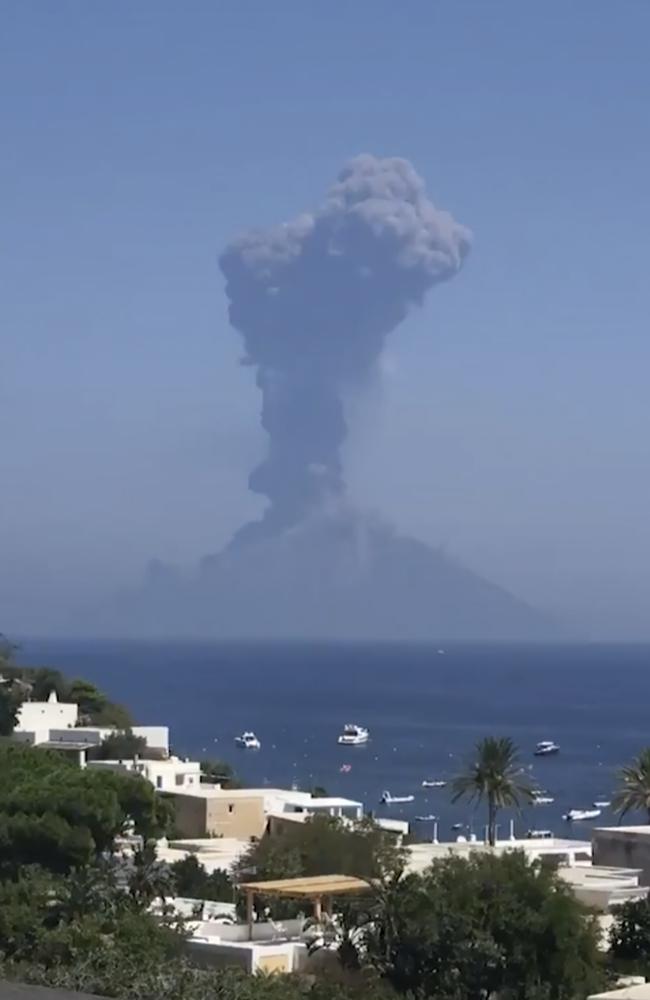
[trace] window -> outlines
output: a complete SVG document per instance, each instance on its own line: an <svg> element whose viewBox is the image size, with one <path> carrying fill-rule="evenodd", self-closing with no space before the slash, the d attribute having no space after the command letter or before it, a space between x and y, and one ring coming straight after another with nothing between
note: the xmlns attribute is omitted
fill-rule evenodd
<svg viewBox="0 0 650 1000"><path fill-rule="evenodd" d="M175 782L176 786L182 786L184 782L184 777L186 777L182 774L176 774L175 777Z"/></svg>
<svg viewBox="0 0 650 1000"><path fill-rule="evenodd" d="M162 776L158 775L160 776L156 776L156 788L158 789L162 788L162 780L163 782Z"/></svg>
<svg viewBox="0 0 650 1000"><path fill-rule="evenodd" d="M234 806L233 804L229 804L228 806L228 810L229 814L232 814L234 811Z"/></svg>

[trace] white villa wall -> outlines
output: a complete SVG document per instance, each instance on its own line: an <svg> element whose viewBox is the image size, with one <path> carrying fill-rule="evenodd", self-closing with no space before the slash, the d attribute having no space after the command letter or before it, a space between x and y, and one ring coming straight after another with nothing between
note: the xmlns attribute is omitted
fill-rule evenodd
<svg viewBox="0 0 650 1000"><path fill-rule="evenodd" d="M191 790L200 786L200 763L196 761L186 761L173 757L167 760L101 760L88 762L88 767L111 769L117 771L131 772L139 774L151 783L157 790L171 792L185 790Z"/></svg>
<svg viewBox="0 0 650 1000"><path fill-rule="evenodd" d="M142 738L150 749L168 753L169 745L169 728L165 726L133 726L132 731L135 736ZM106 727L85 726L83 727L75 727L74 737L75 741L87 743L90 747L100 745L108 736L120 731L112 727ZM48 740L53 742L66 741L71 738L69 729L54 728L49 730L49 734L37 742L44 742Z"/></svg>
<svg viewBox="0 0 650 1000"><path fill-rule="evenodd" d="M272 922L262 921L253 923L253 942L262 942L271 943L275 941L283 942L289 939L299 938L304 924L304 918ZM249 942L249 930L247 925L243 924L227 925L208 920L192 923L192 935L196 937L203 937L226 942Z"/></svg>
<svg viewBox="0 0 650 1000"><path fill-rule="evenodd" d="M163 750L167 755L169 752L169 727L165 726L133 726L132 731L134 735L145 740L147 747L158 750Z"/></svg>
<svg viewBox="0 0 650 1000"><path fill-rule="evenodd" d="M298 972L304 967L307 959L307 950L305 945L299 942L269 943L264 944L244 942L209 941L190 938L184 947L194 962L205 968L217 968L227 966L236 966L243 969L248 973L277 971ZM282 968L277 965L269 967L269 963L281 962Z"/></svg>
<svg viewBox="0 0 650 1000"><path fill-rule="evenodd" d="M74 703L65 703L52 699L45 702L26 701L21 704L18 710L15 732L33 732L37 734L46 734L43 740L36 740L36 742L46 742L49 738L49 729L69 729L75 727L78 720L78 706Z"/></svg>

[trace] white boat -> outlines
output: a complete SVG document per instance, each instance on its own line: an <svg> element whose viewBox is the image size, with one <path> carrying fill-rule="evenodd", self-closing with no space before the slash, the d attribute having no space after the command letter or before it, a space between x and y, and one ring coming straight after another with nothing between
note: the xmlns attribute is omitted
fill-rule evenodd
<svg viewBox="0 0 650 1000"><path fill-rule="evenodd" d="M414 801L414 795L398 796L394 796L388 791L383 791L381 797L381 803L387 805L410 803Z"/></svg>
<svg viewBox="0 0 650 1000"><path fill-rule="evenodd" d="M430 814L425 815L419 815L415 817L415 821L420 822L432 822L437 820L437 816Z"/></svg>
<svg viewBox="0 0 650 1000"><path fill-rule="evenodd" d="M339 735L338 742L340 745L353 746L363 745L369 741L369 732L367 728L359 725L350 723L345 725L342 734Z"/></svg>
<svg viewBox="0 0 650 1000"><path fill-rule="evenodd" d="M611 803L609 800L597 800L593 802L593 807L600 809L605 809L610 807Z"/></svg>
<svg viewBox="0 0 650 1000"><path fill-rule="evenodd" d="M447 786L447 781L443 780L422 780L422 788L443 788Z"/></svg>
<svg viewBox="0 0 650 1000"><path fill-rule="evenodd" d="M253 732L245 732L239 736L235 737L235 744L239 747L245 749L261 749L261 744L259 740Z"/></svg>
<svg viewBox="0 0 650 1000"><path fill-rule="evenodd" d="M534 751L534 755L539 756L543 756L555 754L559 752L560 746L553 741L545 740L537 743Z"/></svg>
<svg viewBox="0 0 650 1000"><path fill-rule="evenodd" d="M563 816L563 820L570 822L588 820L594 819L601 815L601 811L598 807L594 809L581 810L579 809L573 809Z"/></svg>
<svg viewBox="0 0 650 1000"><path fill-rule="evenodd" d="M553 838L553 831L546 829L532 829L527 831L526 837L529 839L549 839Z"/></svg>
<svg viewBox="0 0 650 1000"><path fill-rule="evenodd" d="M549 805L554 803L555 799L553 797L541 792L533 794L532 803L533 806Z"/></svg>

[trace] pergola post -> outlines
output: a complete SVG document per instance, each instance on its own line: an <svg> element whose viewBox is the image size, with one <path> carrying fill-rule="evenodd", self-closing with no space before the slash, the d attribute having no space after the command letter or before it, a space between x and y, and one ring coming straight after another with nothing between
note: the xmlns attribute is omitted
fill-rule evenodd
<svg viewBox="0 0 650 1000"><path fill-rule="evenodd" d="M322 896L316 896L313 901L314 911L314 916L316 920L320 920L322 915Z"/></svg>
<svg viewBox="0 0 650 1000"><path fill-rule="evenodd" d="M325 914L331 917L333 910L333 898L331 895L325 897L323 909L324 909Z"/></svg>
<svg viewBox="0 0 650 1000"><path fill-rule="evenodd" d="M248 940L252 942L253 938L254 895L252 890L246 890L246 916L248 928Z"/></svg>

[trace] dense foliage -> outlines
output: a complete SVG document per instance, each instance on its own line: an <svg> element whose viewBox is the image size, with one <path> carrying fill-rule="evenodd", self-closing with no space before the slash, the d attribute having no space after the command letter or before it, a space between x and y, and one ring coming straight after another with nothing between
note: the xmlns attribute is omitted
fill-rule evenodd
<svg viewBox="0 0 650 1000"><path fill-rule="evenodd" d="M145 738L136 736L131 729L117 731L108 735L102 742L89 753L89 758L101 760L132 760L137 756L146 757L149 752Z"/></svg>
<svg viewBox="0 0 650 1000"><path fill-rule="evenodd" d="M374 879L404 867L405 855L396 845L394 837L367 820L349 826L337 819L320 816L291 826L279 836L264 838L253 846L240 861L237 872L238 880L244 880L247 874L254 870L256 880L337 874L356 876L360 878Z"/></svg>
<svg viewBox="0 0 650 1000"><path fill-rule="evenodd" d="M170 864L170 873L176 895L181 897L224 902L232 902L234 889L233 883L226 871L216 870L209 875L194 855L189 855L185 858Z"/></svg>
<svg viewBox="0 0 650 1000"><path fill-rule="evenodd" d="M241 783L230 764L222 760L207 759L200 762L202 781L213 784L219 784L228 789L237 788L241 787Z"/></svg>
<svg viewBox="0 0 650 1000"><path fill-rule="evenodd" d="M3 870L15 870L21 865L37 864L57 872L64 872L89 862L112 847L115 838L131 825L145 838L160 836L169 824L170 810L167 802L156 795L151 785L141 777L94 769L82 770L56 753L11 743L0 746L0 862Z"/></svg>
<svg viewBox="0 0 650 1000"><path fill-rule="evenodd" d="M610 931L610 955L614 962L624 969L647 975L650 971L650 897L637 900L629 900L614 910L614 923Z"/></svg>
<svg viewBox="0 0 650 1000"><path fill-rule="evenodd" d="M596 992L601 983L597 925L576 900L569 888L550 869L528 863L522 852L511 852L498 856L477 851L468 860L453 856L436 862L424 875L408 875L394 884L374 918L374 928L369 937L367 957L400 992L448 1000L571 1000Z"/></svg>

